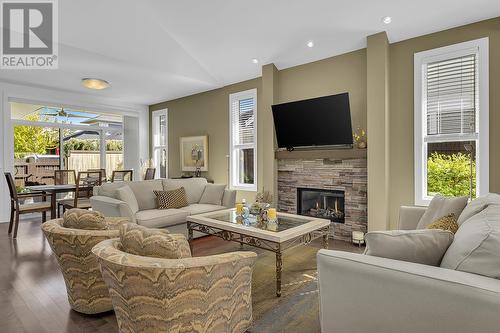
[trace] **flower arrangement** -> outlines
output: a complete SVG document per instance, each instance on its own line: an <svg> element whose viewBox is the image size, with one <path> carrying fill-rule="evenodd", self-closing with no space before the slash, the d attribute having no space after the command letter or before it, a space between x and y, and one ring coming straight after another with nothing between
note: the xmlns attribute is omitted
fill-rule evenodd
<svg viewBox="0 0 500 333"><path fill-rule="evenodd" d="M359 126L355 132L353 132L353 137L354 141L359 149L363 149L367 148L367 141L366 130L360 127Z"/></svg>

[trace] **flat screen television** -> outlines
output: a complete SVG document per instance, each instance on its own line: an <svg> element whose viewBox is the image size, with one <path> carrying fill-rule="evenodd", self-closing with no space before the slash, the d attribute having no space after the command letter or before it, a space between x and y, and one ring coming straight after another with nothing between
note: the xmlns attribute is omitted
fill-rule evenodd
<svg viewBox="0 0 500 333"><path fill-rule="evenodd" d="M349 100L348 92L340 94L274 105L272 107L275 128L277 139L278 147L290 150L297 147L338 146L352 146L353 142Z"/></svg>

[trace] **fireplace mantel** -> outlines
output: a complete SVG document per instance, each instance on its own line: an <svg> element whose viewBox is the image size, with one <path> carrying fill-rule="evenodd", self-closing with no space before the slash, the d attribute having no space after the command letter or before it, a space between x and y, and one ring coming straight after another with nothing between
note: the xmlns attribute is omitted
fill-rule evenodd
<svg viewBox="0 0 500 333"><path fill-rule="evenodd" d="M367 149L358 149L354 148L352 149L330 149L306 150L282 151L276 151L275 154L276 159L316 159L339 160L358 159L367 158Z"/></svg>

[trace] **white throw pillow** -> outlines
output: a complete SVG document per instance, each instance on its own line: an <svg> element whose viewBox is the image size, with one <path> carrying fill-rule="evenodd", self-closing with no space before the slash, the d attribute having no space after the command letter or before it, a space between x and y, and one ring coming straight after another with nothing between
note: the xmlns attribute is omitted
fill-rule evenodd
<svg viewBox="0 0 500 333"><path fill-rule="evenodd" d="M491 205L486 208L463 223L460 227L455 235L455 239L445 254L441 263L441 267L451 269L482 275L494 278L500 279L500 205Z"/></svg>
<svg viewBox="0 0 500 333"><path fill-rule="evenodd" d="M447 215L454 214L457 218L461 214L468 202L468 197L447 197L436 195L432 200L423 216L421 218L418 224L416 229L424 229L433 222L437 219Z"/></svg>
<svg viewBox="0 0 500 333"><path fill-rule="evenodd" d="M199 202L201 204L207 204L220 205L222 204L222 200L226 186L227 185L221 184L206 184L204 191Z"/></svg>
<svg viewBox="0 0 500 333"><path fill-rule="evenodd" d="M500 195L493 193L488 193L487 195L477 198L471 201L464 209L460 215L457 222L459 226L461 225L470 218L475 215L479 213L483 210L490 205L495 204L500 205Z"/></svg>
<svg viewBox="0 0 500 333"><path fill-rule="evenodd" d="M124 201L128 205L134 215L139 209L138 203L134 193L128 185L126 185L116 190L116 195L118 200Z"/></svg>
<svg viewBox="0 0 500 333"><path fill-rule="evenodd" d="M370 232L365 235L366 247L365 254L368 255L423 264L435 266L439 266L443 256L453 240L453 232L435 229L426 229L424 230L404 230L382 231Z"/></svg>

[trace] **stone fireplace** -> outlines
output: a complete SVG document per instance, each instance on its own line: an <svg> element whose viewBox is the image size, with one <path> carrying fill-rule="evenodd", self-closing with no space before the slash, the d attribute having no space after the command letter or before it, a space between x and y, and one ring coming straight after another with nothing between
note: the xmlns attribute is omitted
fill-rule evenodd
<svg viewBox="0 0 500 333"><path fill-rule="evenodd" d="M333 238L350 241L352 231L367 232L367 158L345 158L340 159L316 158L278 158L278 207L280 211L304 215L316 216L332 220L331 234Z"/></svg>

